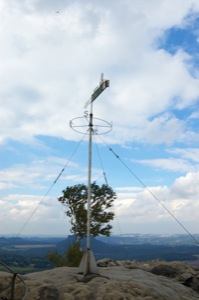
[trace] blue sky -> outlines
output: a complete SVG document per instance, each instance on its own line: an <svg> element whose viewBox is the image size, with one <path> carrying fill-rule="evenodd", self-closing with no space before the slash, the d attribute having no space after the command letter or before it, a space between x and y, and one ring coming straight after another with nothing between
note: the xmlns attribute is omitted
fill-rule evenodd
<svg viewBox="0 0 199 300"><path fill-rule="evenodd" d="M81 1L1 0L0 7L1 24L0 33L1 44L0 49L0 99L1 125L0 144L0 234L18 234L25 223L35 211L33 216L20 234L69 235L70 224L64 213L64 209L57 200L66 186L87 182L88 137L73 131L68 124L72 119L84 116L85 111L84 106L99 82L101 73L110 81L110 87L104 91L94 103L94 116L112 123L112 131L101 136L103 140L191 233L199 233L199 121L199 5L198 0L175 1L175 7L172 0L155 0ZM138 233L155 233L162 234L185 233L182 229L102 142L99 136L95 136L93 147L93 160L92 179L99 184L104 184L103 167L109 183L118 195L114 208L116 219L113 223L113 234ZM48 191L63 168L65 169L57 183Z"/></svg>

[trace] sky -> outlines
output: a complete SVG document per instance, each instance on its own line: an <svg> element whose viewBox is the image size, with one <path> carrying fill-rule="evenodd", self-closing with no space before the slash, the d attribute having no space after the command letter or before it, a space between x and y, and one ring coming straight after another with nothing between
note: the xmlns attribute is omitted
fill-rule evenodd
<svg viewBox="0 0 199 300"><path fill-rule="evenodd" d="M51 235L64 236L70 234L70 223L64 212L64 208L57 200L66 187L87 182L88 172L88 142L87 127L77 128L81 133L74 131L70 124L81 125L89 111L90 107L84 107L94 90L99 84L101 72L111 85L93 103L94 125L111 124L111 131L103 135L105 127L98 127L97 134L93 136L92 151L92 180L101 185L105 183L104 172L109 184L117 194L117 199L114 204L115 219L112 223L112 234L177 234L186 233L172 215L192 234L199 233L199 50L199 0L119 0L115 1L77 0L0 0L0 102L1 129L0 137L0 235Z"/></svg>

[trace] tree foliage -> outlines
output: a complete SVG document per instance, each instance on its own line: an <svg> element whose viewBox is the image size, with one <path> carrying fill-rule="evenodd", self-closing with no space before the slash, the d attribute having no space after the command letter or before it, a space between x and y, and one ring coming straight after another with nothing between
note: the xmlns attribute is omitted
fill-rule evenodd
<svg viewBox="0 0 199 300"><path fill-rule="evenodd" d="M61 267L66 265L65 258L61 256L61 255L56 252L49 252L46 257L49 261L57 267Z"/></svg>
<svg viewBox="0 0 199 300"><path fill-rule="evenodd" d="M81 251L80 244L78 241L74 241L73 243L68 246L67 251L66 251L64 256L56 252L50 252L48 253L46 258L57 267L67 266L70 267L75 267L79 266L81 259L83 255L83 252Z"/></svg>
<svg viewBox="0 0 199 300"><path fill-rule="evenodd" d="M80 243L79 241L75 241L73 244L69 245L67 250L65 254L66 262L66 266L72 267L76 267L79 266L81 260L83 255L83 251L81 250Z"/></svg>
<svg viewBox="0 0 199 300"><path fill-rule="evenodd" d="M112 188L107 185L98 186L95 182L91 184L91 199L90 222L90 233L95 237L101 235L110 236L111 231L112 227L109 223L114 217L114 213L110 209L113 205L114 201L117 197L115 193ZM88 190L86 185L82 184L72 186L68 187L63 191L63 195L57 199L67 208L66 215L70 218L71 226L72 224L71 232L75 234L80 238L82 238L86 235L87 225L87 210Z"/></svg>

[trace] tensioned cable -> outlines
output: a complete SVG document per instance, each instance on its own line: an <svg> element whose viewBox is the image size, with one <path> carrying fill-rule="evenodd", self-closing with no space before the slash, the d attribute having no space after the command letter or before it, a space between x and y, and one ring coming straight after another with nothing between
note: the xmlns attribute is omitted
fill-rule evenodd
<svg viewBox="0 0 199 300"><path fill-rule="evenodd" d="M106 185L108 185L109 186L107 178L104 167L100 153L99 148L97 144L98 143L95 143L97 151L98 156L102 171L103 171L103 174ZM116 221L119 231L120 238L122 236L122 232L120 224L118 218L118 217L115 213L115 217ZM121 238L121 243L123 243L123 241Z"/></svg>
<svg viewBox="0 0 199 300"><path fill-rule="evenodd" d="M197 244L199 247L199 242L187 229L173 214L158 198L143 182L128 166L119 156L115 151L106 144L104 140L100 137L101 140L104 144L112 153L123 165L137 180L151 195L169 214L183 229Z"/></svg>
<svg viewBox="0 0 199 300"><path fill-rule="evenodd" d="M104 168L102 160L100 155L99 148L97 144L98 143L95 143L98 156L101 167L103 174L106 185L109 185L108 182L106 174Z"/></svg>
<svg viewBox="0 0 199 300"><path fill-rule="evenodd" d="M69 159L59 174L51 185L49 189L48 189L46 193L36 207L31 214L22 227L18 233L17 236L18 237L30 221L38 209L39 207L43 202L53 187L57 182L63 173L77 151L84 138L86 135L86 133L85 133L82 139L81 139L76 147L73 152Z"/></svg>

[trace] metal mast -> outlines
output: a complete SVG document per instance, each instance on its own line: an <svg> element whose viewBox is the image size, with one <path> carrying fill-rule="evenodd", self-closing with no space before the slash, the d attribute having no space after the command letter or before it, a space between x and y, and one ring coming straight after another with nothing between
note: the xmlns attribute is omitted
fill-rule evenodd
<svg viewBox="0 0 199 300"><path fill-rule="evenodd" d="M93 124L93 103L96 98L108 87L109 87L109 80L105 80L103 79L103 75L102 73L99 86L97 86L90 98L85 105L85 109L90 103L89 125L89 135L88 156L88 191L87 212L87 222L86 251L83 256L82 260L79 267L79 272L84 273L84 275L95 273L95 274L98 273L98 269L95 260L93 253L91 249L90 240L90 227L91 205L91 183L92 161L92 146Z"/></svg>

